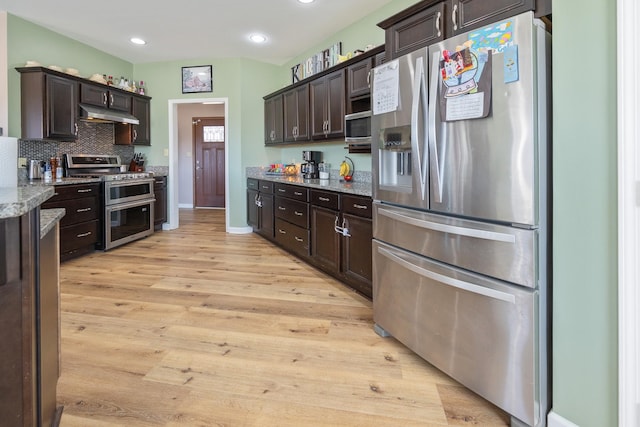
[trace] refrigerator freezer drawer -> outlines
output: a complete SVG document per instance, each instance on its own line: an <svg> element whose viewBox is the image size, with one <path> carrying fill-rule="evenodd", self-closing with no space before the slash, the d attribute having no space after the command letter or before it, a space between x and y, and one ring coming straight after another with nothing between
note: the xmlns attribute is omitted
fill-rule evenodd
<svg viewBox="0 0 640 427"><path fill-rule="evenodd" d="M491 224L442 216L421 211L410 210L389 205L374 203L374 238L428 257L469 270L527 287L534 288L538 287L537 254L537 240L538 231Z"/></svg>
<svg viewBox="0 0 640 427"><path fill-rule="evenodd" d="M535 353L537 291L506 284L462 271L373 240L374 282L373 292L374 322L426 360L461 383L529 425L536 425L539 418L539 401L535 394L538 389L536 370L537 360Z"/></svg>

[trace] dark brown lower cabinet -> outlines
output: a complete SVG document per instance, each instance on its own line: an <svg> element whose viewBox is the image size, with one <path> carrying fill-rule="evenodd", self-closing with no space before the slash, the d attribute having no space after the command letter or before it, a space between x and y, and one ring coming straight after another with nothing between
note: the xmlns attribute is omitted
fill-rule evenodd
<svg viewBox="0 0 640 427"><path fill-rule="evenodd" d="M253 231L270 239L274 239L274 206L273 183L256 180L257 179L248 179L247 194L247 224L253 228Z"/></svg>
<svg viewBox="0 0 640 427"><path fill-rule="evenodd" d="M100 224L102 219L100 197L100 183L88 183L87 184L55 185L55 195L42 205L42 209L59 208L64 208L66 212L60 223L60 258L62 262L79 256L94 251L97 243L100 238Z"/></svg>
<svg viewBox="0 0 640 427"><path fill-rule="evenodd" d="M349 236L342 239L342 273L347 283L355 289L370 298L372 297L372 219L361 217L349 214L342 214Z"/></svg>
<svg viewBox="0 0 640 427"><path fill-rule="evenodd" d="M312 241L311 260L320 268L338 277L351 287L369 298L372 298L372 235L371 198L367 197L312 190L311 195L312 208L311 221Z"/></svg>
<svg viewBox="0 0 640 427"><path fill-rule="evenodd" d="M0 351L2 358L0 365L0 426L46 427L59 425L62 409L56 402L56 391L59 374L59 347L58 230L57 226L40 240L39 219L39 207L21 217L0 220L0 296Z"/></svg>
<svg viewBox="0 0 640 427"><path fill-rule="evenodd" d="M154 231L162 230L162 224L167 221L167 176L156 176L154 184L154 194L156 201L154 205Z"/></svg>
<svg viewBox="0 0 640 427"><path fill-rule="evenodd" d="M247 223L253 227L253 231L262 235L312 265L333 276L368 298L372 298L372 201L370 197L313 189L298 185L277 183L249 178L247 182Z"/></svg>

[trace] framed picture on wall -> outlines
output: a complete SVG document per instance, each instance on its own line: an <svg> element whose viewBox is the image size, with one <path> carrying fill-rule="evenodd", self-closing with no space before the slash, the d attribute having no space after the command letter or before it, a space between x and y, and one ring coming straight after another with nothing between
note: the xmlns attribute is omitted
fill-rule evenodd
<svg viewBox="0 0 640 427"><path fill-rule="evenodd" d="M191 93L212 92L212 65L203 65L201 66L194 66L182 67L182 93Z"/></svg>

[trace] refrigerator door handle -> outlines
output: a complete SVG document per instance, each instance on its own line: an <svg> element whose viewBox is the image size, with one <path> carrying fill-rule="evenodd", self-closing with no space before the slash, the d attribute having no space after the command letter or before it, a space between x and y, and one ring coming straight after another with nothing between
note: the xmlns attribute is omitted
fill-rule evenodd
<svg viewBox="0 0 640 427"><path fill-rule="evenodd" d="M429 139L428 143L430 158L430 168L433 172L432 175L435 181L433 184L434 198L436 202L441 203L443 192L443 181L442 179L437 148L436 115L437 111L436 104L438 101L438 85L440 77L439 67L440 57L440 52L435 52L433 55L430 77L429 103L430 107L428 112L429 116ZM446 129L443 125L443 140L446 140Z"/></svg>
<svg viewBox="0 0 640 427"><path fill-rule="evenodd" d="M378 253L394 262L415 273L423 277L463 290L509 303L514 304L516 303L514 295L493 289L477 285L434 272L419 266L404 259L387 249L382 247L378 247Z"/></svg>
<svg viewBox="0 0 640 427"><path fill-rule="evenodd" d="M382 208L378 208L378 214L379 214L404 223L429 230L462 236L500 242L515 244L516 240L514 235L485 230L481 230L444 224L432 222L410 217L397 212L395 212Z"/></svg>
<svg viewBox="0 0 640 427"><path fill-rule="evenodd" d="M417 155L418 169L420 184L420 193L423 201L426 199L426 182L428 159L426 147L423 148L423 157L421 154L419 126L425 126L426 122L425 117L420 117L420 107L428 108L428 103L425 84L425 74L424 61L423 57L416 58L412 97L411 124L411 141L412 151L415 151ZM421 134L426 138L428 133L424 132Z"/></svg>

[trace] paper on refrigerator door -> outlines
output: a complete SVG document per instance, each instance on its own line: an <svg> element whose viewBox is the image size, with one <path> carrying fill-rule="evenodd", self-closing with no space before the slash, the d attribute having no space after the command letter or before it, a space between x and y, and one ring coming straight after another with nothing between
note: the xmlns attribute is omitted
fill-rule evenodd
<svg viewBox="0 0 640 427"><path fill-rule="evenodd" d="M17 165L18 161L17 157L18 151L17 149L18 145L17 138L7 137L0 137L0 187L17 187Z"/></svg>
<svg viewBox="0 0 640 427"><path fill-rule="evenodd" d="M372 96L373 102L373 115L383 114L396 111L398 107L399 91L399 63L397 59L374 69L373 88L373 92Z"/></svg>

